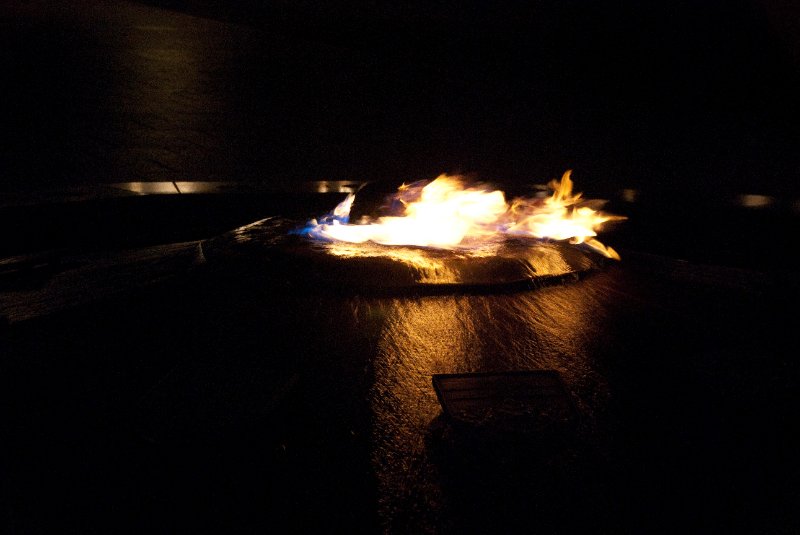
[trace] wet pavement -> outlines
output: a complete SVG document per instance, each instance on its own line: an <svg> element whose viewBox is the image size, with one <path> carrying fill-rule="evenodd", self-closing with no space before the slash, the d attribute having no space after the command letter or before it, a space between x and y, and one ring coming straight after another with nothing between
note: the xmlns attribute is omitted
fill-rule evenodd
<svg viewBox="0 0 800 535"><path fill-rule="evenodd" d="M604 532L687 532L788 533L797 529L797 386L800 370L794 357L791 307L798 295L797 285L756 274L736 278L736 271L635 254L585 278L523 292L373 295L358 291L303 285L293 273L236 254L236 239L200 260L197 246L152 248L132 267L118 259L115 272L126 285L122 290L9 326L3 331L4 453L4 519L14 532L322 531L449 532L519 531L549 533ZM561 375L580 416L580 425L565 434L465 432L445 421L432 384L432 374L553 369ZM103 293L102 279L78 270L86 286ZM139 283L124 275L127 268L138 273Z"/></svg>

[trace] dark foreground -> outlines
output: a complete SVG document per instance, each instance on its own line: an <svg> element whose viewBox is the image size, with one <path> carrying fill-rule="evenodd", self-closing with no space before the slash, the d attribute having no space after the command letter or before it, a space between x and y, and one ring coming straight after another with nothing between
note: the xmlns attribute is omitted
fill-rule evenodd
<svg viewBox="0 0 800 535"><path fill-rule="evenodd" d="M317 531L608 533L697 532L790 533L798 530L798 376L792 307L798 295L796 280L782 275L704 266L629 252L624 261L580 279L529 291L506 293L371 296L328 288L307 288L292 276L223 249L199 259L197 242L107 256L108 266L74 276L86 280L87 304L10 324L2 333L3 449L3 522L13 533L212 532ZM430 380L435 373L552 369L560 372L581 416L579 425L565 434L475 433L454 428L443 417ZM114 275L129 288L113 295ZM131 271L141 278L130 284Z"/></svg>

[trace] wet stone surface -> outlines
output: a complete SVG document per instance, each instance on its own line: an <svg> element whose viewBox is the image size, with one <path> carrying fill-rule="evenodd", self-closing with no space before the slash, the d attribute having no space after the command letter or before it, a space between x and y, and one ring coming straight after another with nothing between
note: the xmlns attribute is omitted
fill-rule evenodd
<svg viewBox="0 0 800 535"><path fill-rule="evenodd" d="M357 243L315 239L307 236L300 221L277 217L270 217L202 242L202 252L214 270L252 269L254 264L262 266L263 280L291 285L297 292L313 288L319 291L377 294L503 292L562 282L582 276L613 262L592 251L588 246L575 247L564 241L529 239L499 239L482 247L442 249L406 246L386 246L369 242Z"/></svg>
<svg viewBox="0 0 800 535"><path fill-rule="evenodd" d="M534 290L500 294L378 296L292 290L264 279L259 263L223 271L208 263L196 267L184 278L145 288L133 294L12 326L4 332L3 386L8 414L4 424L7 513L11 526L21 531L62 529L110 531L229 529L240 531L338 529L399 532L483 532L494 529L551 532L594 530L621 532L776 531L795 528L797 366L789 345L791 288L729 289L646 270L641 261L614 265L580 280ZM430 380L434 374L531 370L552 369L560 374L580 416L578 427L565 433L493 432L457 427L445 419Z"/></svg>

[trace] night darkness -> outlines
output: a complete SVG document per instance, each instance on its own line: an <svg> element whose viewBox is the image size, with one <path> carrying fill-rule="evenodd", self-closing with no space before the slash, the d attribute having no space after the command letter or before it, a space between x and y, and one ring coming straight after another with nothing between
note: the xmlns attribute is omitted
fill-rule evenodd
<svg viewBox="0 0 800 535"><path fill-rule="evenodd" d="M712 195L712 191L796 196L798 168L797 39L791 31L791 13L770 2L607 2L391 3L245 2L234 8L222 2L162 2L181 12L229 20L242 26L219 23L126 4L101 3L79 8L31 4L3 9L4 120L7 137L1 172L9 186L35 189L73 183L132 180L244 180L257 182L319 180L404 180L426 178L443 171L475 173L487 180L542 183L571 167L585 189L606 191L627 188Z"/></svg>
<svg viewBox="0 0 800 535"><path fill-rule="evenodd" d="M33 1L0 4L0 455L0 532L11 533L347 532L356 533L796 533L800 527L797 320L800 189L800 8L776 0L640 1L365 2L174 0ZM448 260L476 281L424 286L406 266L370 259L348 263L288 231L331 209L361 182L353 214L371 213L401 183L457 172L525 196L569 169L577 189L628 219L608 226L600 239L621 253L620 263L565 243L542 244L533 277L515 256L503 273L515 284L500 285L491 257L477 268L464 256ZM434 374L529 372L556 370L576 419L564 427L463 426L444 414L431 384Z"/></svg>

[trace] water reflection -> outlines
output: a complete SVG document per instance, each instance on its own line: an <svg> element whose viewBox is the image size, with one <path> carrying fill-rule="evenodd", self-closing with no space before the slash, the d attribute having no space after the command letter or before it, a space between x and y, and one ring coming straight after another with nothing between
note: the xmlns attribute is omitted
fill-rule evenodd
<svg viewBox="0 0 800 535"><path fill-rule="evenodd" d="M775 200L774 198L764 195L754 194L743 194L738 197L738 204L746 208L764 208L774 204Z"/></svg>
<svg viewBox="0 0 800 535"><path fill-rule="evenodd" d="M361 183L349 181L316 181L312 183L316 189L316 192L321 193L355 193L358 189Z"/></svg>
<svg viewBox="0 0 800 535"><path fill-rule="evenodd" d="M635 189L630 188L626 188L621 191L621 196L624 201L632 203L637 201L639 196L639 192Z"/></svg>
<svg viewBox="0 0 800 535"><path fill-rule="evenodd" d="M174 182L166 181L158 181L156 182L137 182L117 183L111 184L111 186L133 192L140 195L163 194L175 194L180 193L180 191Z"/></svg>
<svg viewBox="0 0 800 535"><path fill-rule="evenodd" d="M294 253L303 255L320 267L314 270L314 277L322 276L338 285L346 284L361 288L369 287L381 289L407 287L419 288L452 285L481 287L514 284L550 277L562 277L568 274L580 273L599 268L605 263L603 258L584 247L571 245L566 242L552 242L522 239L488 244L476 248L452 250L403 246L386 246L372 243L324 242L313 242L294 249Z"/></svg>
<svg viewBox="0 0 800 535"><path fill-rule="evenodd" d="M608 387L598 357L598 344L602 344L607 326L606 312L614 283L605 272L595 277L606 279L600 284L585 282L513 295L434 296L420 299L402 298L376 302L382 310L383 323L377 341L373 364L374 380L371 388L370 401L374 416L372 461L378 482L380 513L390 531L404 531L418 526L435 524L438 512L447 498L438 479L437 468L425 443L431 422L442 412L431 385L432 374L514 370L555 369L561 373L584 416L594 414L598 405L604 404L608 396Z"/></svg>
<svg viewBox="0 0 800 535"><path fill-rule="evenodd" d="M142 195L153 194L218 194L244 192L283 193L289 193L300 194L308 192L319 193L351 193L357 191L361 183L349 181L308 181L297 184L292 184L291 187L271 184L250 183L234 181L201 181L145 181L117 182L108 184L114 188L129 191Z"/></svg>

